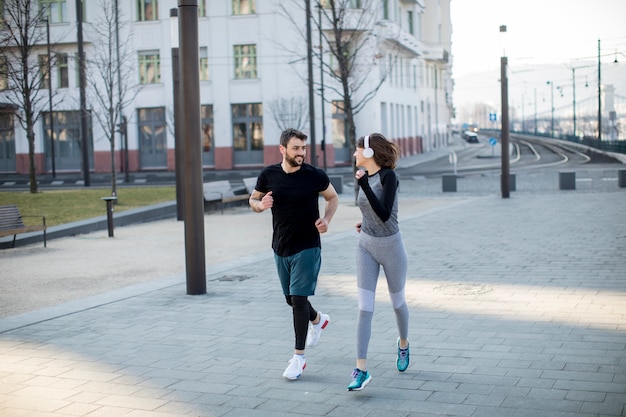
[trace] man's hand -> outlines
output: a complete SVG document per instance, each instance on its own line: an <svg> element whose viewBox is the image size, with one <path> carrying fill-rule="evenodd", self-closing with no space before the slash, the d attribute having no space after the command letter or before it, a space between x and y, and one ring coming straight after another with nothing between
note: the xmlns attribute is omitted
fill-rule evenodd
<svg viewBox="0 0 626 417"><path fill-rule="evenodd" d="M319 233L323 233L327 232L328 228L328 222L323 218L319 218L315 223L315 225Z"/></svg>
<svg viewBox="0 0 626 417"><path fill-rule="evenodd" d="M249 204L252 209L256 212L261 212L272 207L273 207L273 201L272 190L264 195L256 190L254 190L249 200Z"/></svg>

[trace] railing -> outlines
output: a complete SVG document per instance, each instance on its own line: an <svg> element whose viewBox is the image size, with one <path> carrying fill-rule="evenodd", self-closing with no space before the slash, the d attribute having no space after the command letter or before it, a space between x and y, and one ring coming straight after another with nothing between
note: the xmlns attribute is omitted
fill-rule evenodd
<svg viewBox="0 0 626 417"><path fill-rule="evenodd" d="M626 140L600 140L590 137L579 138L572 135L562 135L554 138L557 139L566 140L571 142L580 144L604 151L626 154ZM510 131L513 133L523 134L548 138L553 137L548 134L544 134L531 132L517 131Z"/></svg>

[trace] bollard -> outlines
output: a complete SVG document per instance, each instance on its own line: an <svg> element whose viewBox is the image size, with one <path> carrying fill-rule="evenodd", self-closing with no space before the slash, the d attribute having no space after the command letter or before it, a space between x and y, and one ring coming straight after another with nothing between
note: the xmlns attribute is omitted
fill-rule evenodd
<svg viewBox="0 0 626 417"><path fill-rule="evenodd" d="M618 170L618 184L620 188L626 188L626 170Z"/></svg>
<svg viewBox="0 0 626 417"><path fill-rule="evenodd" d="M338 176L329 176L330 181L333 186L338 194L342 194L343 190L343 184L342 186L343 178L344 177Z"/></svg>
<svg viewBox="0 0 626 417"><path fill-rule="evenodd" d="M559 175L559 188L562 190L576 190L575 172L560 172Z"/></svg>
<svg viewBox="0 0 626 417"><path fill-rule="evenodd" d="M442 178L442 191L445 192L455 192L457 191L456 180L457 176L455 175L443 175Z"/></svg>
<svg viewBox="0 0 626 417"><path fill-rule="evenodd" d="M105 201L106 203L107 216L108 234L109 237L114 237L114 233L113 210L113 203L117 201L117 197L102 197L101 199Z"/></svg>

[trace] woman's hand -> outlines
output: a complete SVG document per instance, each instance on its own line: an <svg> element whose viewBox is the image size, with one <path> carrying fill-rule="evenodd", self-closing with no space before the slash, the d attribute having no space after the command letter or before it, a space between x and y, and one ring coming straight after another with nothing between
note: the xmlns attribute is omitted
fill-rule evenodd
<svg viewBox="0 0 626 417"><path fill-rule="evenodd" d="M355 227L356 227L356 231L359 233L361 232L361 228L362 222L358 222Z"/></svg>

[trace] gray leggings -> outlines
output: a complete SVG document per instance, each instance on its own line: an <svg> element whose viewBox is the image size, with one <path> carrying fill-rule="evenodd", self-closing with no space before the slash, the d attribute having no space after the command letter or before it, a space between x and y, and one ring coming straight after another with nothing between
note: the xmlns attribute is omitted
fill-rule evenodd
<svg viewBox="0 0 626 417"><path fill-rule="evenodd" d="M376 288L381 265L386 277L390 299L395 313L399 336L403 339L408 338L409 313L405 298L405 289L407 269L407 255L400 232L388 237L374 237L361 232L359 238L356 257L358 297L359 310L357 320L357 359L366 359L371 332L371 326L374 309Z"/></svg>

